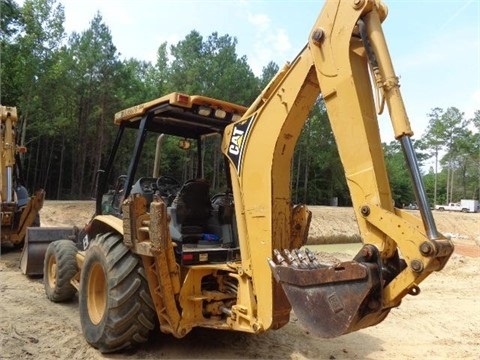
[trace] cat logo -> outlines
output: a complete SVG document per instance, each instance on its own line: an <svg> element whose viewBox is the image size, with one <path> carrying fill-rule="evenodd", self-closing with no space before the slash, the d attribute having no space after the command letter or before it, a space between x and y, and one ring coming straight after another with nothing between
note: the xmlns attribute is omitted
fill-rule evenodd
<svg viewBox="0 0 480 360"><path fill-rule="evenodd" d="M239 156L238 155L240 154L240 149L243 141L244 135L244 131L236 127L234 127L232 136L230 141L229 152L230 154Z"/></svg>
<svg viewBox="0 0 480 360"><path fill-rule="evenodd" d="M240 123L234 125L228 149L228 155L234 164L237 169L238 173L240 170L244 148L251 126L255 118L254 115L248 119Z"/></svg>

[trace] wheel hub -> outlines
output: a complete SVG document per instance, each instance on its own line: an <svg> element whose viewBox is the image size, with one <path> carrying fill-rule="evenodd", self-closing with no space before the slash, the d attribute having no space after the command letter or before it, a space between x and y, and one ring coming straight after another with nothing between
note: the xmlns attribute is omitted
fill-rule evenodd
<svg viewBox="0 0 480 360"><path fill-rule="evenodd" d="M106 308L107 300L106 277L102 267L100 264L95 264L93 267L88 280L87 299L88 313L93 324L98 325L104 315Z"/></svg>

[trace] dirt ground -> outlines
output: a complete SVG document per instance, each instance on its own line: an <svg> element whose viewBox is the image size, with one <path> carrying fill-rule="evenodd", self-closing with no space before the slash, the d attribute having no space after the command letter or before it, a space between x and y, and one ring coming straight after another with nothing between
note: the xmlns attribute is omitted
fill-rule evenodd
<svg viewBox="0 0 480 360"><path fill-rule="evenodd" d="M316 338L303 329L293 315L288 325L279 330L258 335L203 329L196 329L181 340L156 332L152 334L150 341L138 349L120 353L103 355L88 345L83 338L80 324L77 298L70 303L55 304L48 301L44 292L42 280L38 278L29 278L21 274L19 267L20 251L7 250L3 249L0 260L0 359L205 359L209 358L222 359L480 359L480 214L459 214L434 212L439 231L451 236L456 245L456 251L443 271L432 275L421 284L422 293L417 297L407 296L400 307L393 309L385 321L376 326L330 340ZM351 240L358 237L352 208L313 207L313 217L310 235L311 241L327 238L333 233ZM59 202L47 201L41 213L42 226L56 226L81 225L88 221L94 206L92 202ZM355 253L355 246L345 245L335 256L342 259L350 259Z"/></svg>

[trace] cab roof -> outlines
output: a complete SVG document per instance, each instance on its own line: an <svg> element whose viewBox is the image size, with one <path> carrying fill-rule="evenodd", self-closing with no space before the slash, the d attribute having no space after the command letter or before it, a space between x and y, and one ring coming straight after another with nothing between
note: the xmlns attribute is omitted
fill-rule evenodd
<svg viewBox="0 0 480 360"><path fill-rule="evenodd" d="M246 107L224 101L197 95L188 95L178 92L174 92L151 101L125 109L116 113L114 119L116 125L124 125L130 128L138 128L142 118L147 117L147 130L155 132L162 133L190 138L198 138L205 135L216 133L222 133L226 126L235 121L239 120L246 111Z"/></svg>

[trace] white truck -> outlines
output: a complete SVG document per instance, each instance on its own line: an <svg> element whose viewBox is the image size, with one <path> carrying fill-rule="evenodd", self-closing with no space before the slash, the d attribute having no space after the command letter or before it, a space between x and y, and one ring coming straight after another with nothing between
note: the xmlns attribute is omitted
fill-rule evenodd
<svg viewBox="0 0 480 360"><path fill-rule="evenodd" d="M471 213L480 211L479 210L479 201L477 200L467 199L463 199L459 201L461 202L454 203L450 203L447 205L437 205L436 204L435 209L439 211L459 211L467 213L467 212L471 212Z"/></svg>

